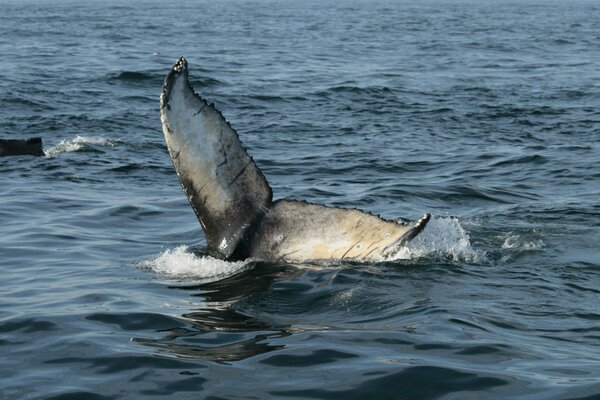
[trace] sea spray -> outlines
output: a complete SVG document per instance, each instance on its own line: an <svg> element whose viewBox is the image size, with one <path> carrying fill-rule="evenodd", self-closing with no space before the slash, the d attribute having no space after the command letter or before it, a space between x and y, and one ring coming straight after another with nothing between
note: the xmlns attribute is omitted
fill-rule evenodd
<svg viewBox="0 0 600 400"><path fill-rule="evenodd" d="M241 271L245 269L250 261L239 261L231 262L218 259L208 256L198 256L189 250L189 246L180 246L173 249L167 249L161 254L154 258L142 261L137 264L141 267L149 269L159 274L172 278L185 278L204 279L217 277L221 278Z"/></svg>
<svg viewBox="0 0 600 400"><path fill-rule="evenodd" d="M108 139L99 137L88 137L77 135L76 137L69 139L65 139L61 140L58 144L47 149L45 151L47 157L54 157L60 154L79 151L84 148L88 145L97 145L109 147L113 147L115 145L115 141L112 141Z"/></svg>
<svg viewBox="0 0 600 400"><path fill-rule="evenodd" d="M414 259L434 256L438 256L450 258L455 261L460 261L475 262L482 261L485 257L484 253L476 250L471 245L469 235L461 226L458 219L454 217L432 217L424 231L396 253L388 257L386 261Z"/></svg>

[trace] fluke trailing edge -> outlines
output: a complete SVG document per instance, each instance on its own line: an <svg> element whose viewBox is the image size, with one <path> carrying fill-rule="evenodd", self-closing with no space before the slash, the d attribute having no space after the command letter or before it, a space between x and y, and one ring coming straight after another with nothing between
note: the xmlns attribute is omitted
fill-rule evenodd
<svg viewBox="0 0 600 400"><path fill-rule="evenodd" d="M251 258L292 261L331 259L379 260L394 253L423 230L430 218L428 213L412 224L406 225L387 220L357 209L339 208L286 199L272 201L272 191L264 176L242 145L237 134L217 109L195 93L189 83L187 61L181 57L168 74L163 85L160 101L161 122L169 153L182 186L203 228L210 255L227 260Z"/></svg>

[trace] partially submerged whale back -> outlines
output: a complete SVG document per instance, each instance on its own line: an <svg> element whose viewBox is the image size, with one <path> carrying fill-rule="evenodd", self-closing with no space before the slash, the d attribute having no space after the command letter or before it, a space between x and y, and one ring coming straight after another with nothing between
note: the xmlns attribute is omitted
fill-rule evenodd
<svg viewBox="0 0 600 400"><path fill-rule="evenodd" d="M39 137L33 137L35 138L23 139L0 139L0 156L14 156L23 155L44 156L45 154L42 147L42 139Z"/></svg>
<svg viewBox="0 0 600 400"><path fill-rule="evenodd" d="M210 255L229 260L252 258L293 261L323 259L377 260L392 254L422 231L430 218L428 213L411 225L399 224L356 209L339 208L290 200L272 200L272 191L262 173L242 145L237 134L218 110L195 93L189 83L187 61L182 57L170 71L165 80L161 94L160 110L163 130L169 152L181 184L203 228Z"/></svg>

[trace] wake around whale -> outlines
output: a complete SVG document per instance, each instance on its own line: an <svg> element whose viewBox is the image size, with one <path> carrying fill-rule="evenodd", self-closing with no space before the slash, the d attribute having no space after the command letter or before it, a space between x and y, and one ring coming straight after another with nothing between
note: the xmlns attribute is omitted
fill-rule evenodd
<svg viewBox="0 0 600 400"><path fill-rule="evenodd" d="M296 261L330 259L379 260L394 254L423 230L431 217L428 213L412 224L397 223L360 210L334 207L287 199L272 200L272 190L264 176L240 142L238 135L215 107L195 93L189 82L187 61L182 57L175 64L165 79L160 98L161 121L169 153L184 191L203 228L210 255L227 260L238 260L253 258L271 261Z"/></svg>

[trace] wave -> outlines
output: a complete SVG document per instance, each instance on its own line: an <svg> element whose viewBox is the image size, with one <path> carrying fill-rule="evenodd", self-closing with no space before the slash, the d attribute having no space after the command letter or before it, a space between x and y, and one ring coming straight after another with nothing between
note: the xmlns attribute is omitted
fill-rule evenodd
<svg viewBox="0 0 600 400"><path fill-rule="evenodd" d="M124 71L117 75L110 78L112 80L135 81L145 81L155 79L157 78L153 75L147 73L136 71Z"/></svg>
<svg viewBox="0 0 600 400"><path fill-rule="evenodd" d="M58 144L47 149L45 151L47 157L54 157L60 154L78 151L85 148L89 145L98 145L102 146L111 147L115 146L116 141L112 141L105 138L93 137L87 137L78 135L74 138L61 140Z"/></svg>
<svg viewBox="0 0 600 400"><path fill-rule="evenodd" d="M191 252L188 246L183 245L172 249L167 249L161 254L154 258L139 262L138 266L152 271L170 278L190 278L203 279L219 277L220 278L234 274L243 270L248 266L251 260L231 262L218 259L208 256L198 256Z"/></svg>

